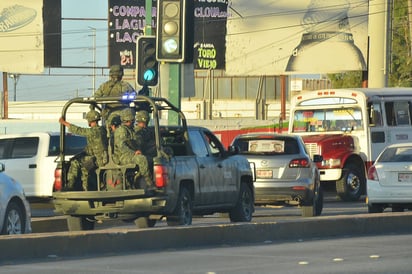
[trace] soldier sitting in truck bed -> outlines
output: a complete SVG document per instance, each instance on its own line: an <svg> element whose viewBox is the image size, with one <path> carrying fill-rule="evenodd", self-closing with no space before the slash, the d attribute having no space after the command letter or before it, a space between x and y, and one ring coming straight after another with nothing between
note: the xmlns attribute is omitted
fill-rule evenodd
<svg viewBox="0 0 412 274"><path fill-rule="evenodd" d="M153 190L153 182L149 170L148 166L148 162L146 158L141 152L141 139L138 137L133 128L134 122L134 116L132 110L129 108L125 108L121 113L121 118L122 124L115 130L114 135L114 146L113 161L117 164L121 165L134 164L138 167L139 171L134 178L140 177L140 176L144 178L145 183L142 187L148 190Z"/></svg>
<svg viewBox="0 0 412 274"><path fill-rule="evenodd" d="M80 174L82 185L82 190L90 190L88 183L90 178L89 173L99 166L103 166L108 162L107 141L105 128L99 125L98 122L101 118L100 113L94 110L90 110L86 115L86 119L90 128L83 128L67 122L62 116L59 120L60 123L69 128L69 131L75 134L87 137L87 145L84 150L80 155L74 156L74 158L71 162L68 174L68 183L67 188L72 189L76 189L76 182Z"/></svg>

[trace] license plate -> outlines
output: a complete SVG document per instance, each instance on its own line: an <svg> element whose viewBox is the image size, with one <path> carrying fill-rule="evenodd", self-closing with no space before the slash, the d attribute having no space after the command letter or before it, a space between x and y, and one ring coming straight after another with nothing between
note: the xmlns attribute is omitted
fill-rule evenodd
<svg viewBox="0 0 412 274"><path fill-rule="evenodd" d="M257 170L257 178L264 178L262 179L269 178L273 178L273 171L271 170Z"/></svg>
<svg viewBox="0 0 412 274"><path fill-rule="evenodd" d="M412 182L412 173L398 173L398 182Z"/></svg>

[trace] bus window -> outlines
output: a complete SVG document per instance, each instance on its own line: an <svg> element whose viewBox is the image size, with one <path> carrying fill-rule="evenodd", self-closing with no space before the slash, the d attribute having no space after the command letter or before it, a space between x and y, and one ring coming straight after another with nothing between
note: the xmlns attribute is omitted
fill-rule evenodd
<svg viewBox="0 0 412 274"><path fill-rule="evenodd" d="M398 125L408 125L410 124L409 105L407 101L397 101L399 102L394 102L394 106L396 117L397 126Z"/></svg>
<svg viewBox="0 0 412 274"><path fill-rule="evenodd" d="M383 126L381 106L379 102L377 103L370 103L368 104L369 122L370 126Z"/></svg>
<svg viewBox="0 0 412 274"><path fill-rule="evenodd" d="M394 102L385 102L386 118L387 122L389 126L404 125L410 125L409 103L406 101L398 101Z"/></svg>

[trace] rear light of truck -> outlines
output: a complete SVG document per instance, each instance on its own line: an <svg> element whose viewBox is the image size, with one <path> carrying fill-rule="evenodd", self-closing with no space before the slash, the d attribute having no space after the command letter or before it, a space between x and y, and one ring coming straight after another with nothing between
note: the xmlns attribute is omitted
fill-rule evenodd
<svg viewBox="0 0 412 274"><path fill-rule="evenodd" d="M155 165L154 168L155 180L155 184L157 188L161 188L166 187L168 179L168 176L167 169L165 166L161 165Z"/></svg>
<svg viewBox="0 0 412 274"><path fill-rule="evenodd" d="M53 190L56 191L61 191L62 189L62 169L58 168L56 168L54 174L54 179Z"/></svg>
<svg viewBox="0 0 412 274"><path fill-rule="evenodd" d="M294 159L289 162L289 167L292 168L305 168L310 167L310 160L306 158L300 158L298 159Z"/></svg>

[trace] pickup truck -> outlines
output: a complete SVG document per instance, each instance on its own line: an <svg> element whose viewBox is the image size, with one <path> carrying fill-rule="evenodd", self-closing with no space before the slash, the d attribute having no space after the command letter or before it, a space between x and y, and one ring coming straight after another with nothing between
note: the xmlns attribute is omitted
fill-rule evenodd
<svg viewBox="0 0 412 274"><path fill-rule="evenodd" d="M238 155L235 148L226 150L216 136L206 128L200 127L188 126L184 114L165 98L129 95L124 97L94 98L73 98L65 104L62 111L62 117L66 117L66 112L72 105L87 104L100 111L107 106L120 104L136 111L143 109L148 111L151 116L150 126L154 136L157 155L152 159L148 159L155 189L139 188L134 175L138 167L134 165L118 165L113 160L109 141L109 162L104 166L97 167L95 171L95 188L87 191L66 191L66 176L71 161L65 160L65 126L60 127L60 155L55 172L53 200L56 213L67 215L68 230L93 230L96 224L113 218L135 223L138 227L152 227L160 220L165 219L169 226L184 225L191 225L193 215L199 216L227 212L232 222L250 222L254 211L254 177L253 168L244 156ZM120 183L113 187L113 173Z"/></svg>

